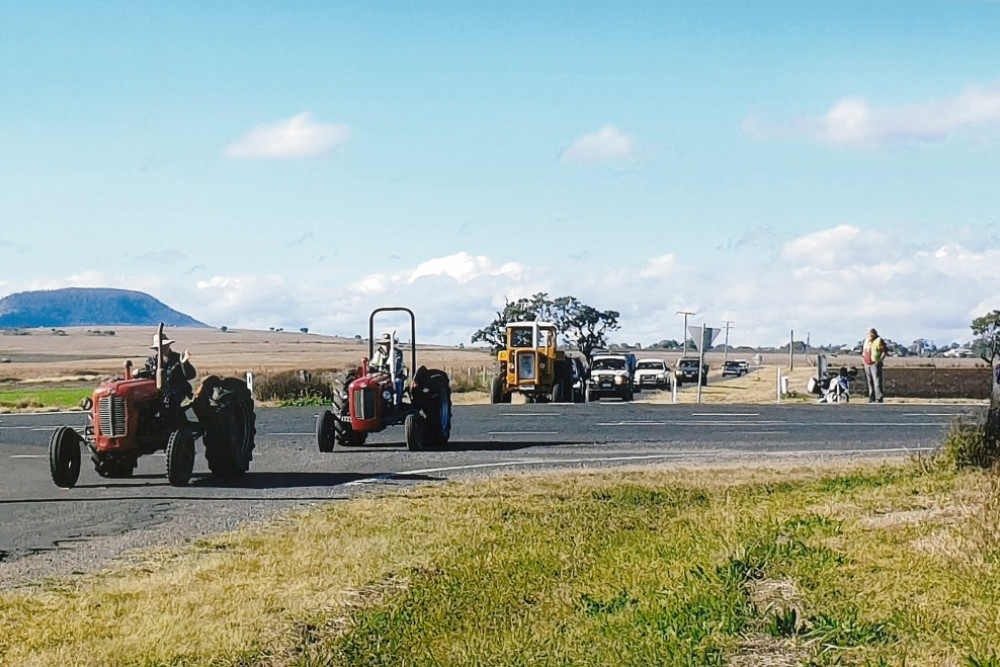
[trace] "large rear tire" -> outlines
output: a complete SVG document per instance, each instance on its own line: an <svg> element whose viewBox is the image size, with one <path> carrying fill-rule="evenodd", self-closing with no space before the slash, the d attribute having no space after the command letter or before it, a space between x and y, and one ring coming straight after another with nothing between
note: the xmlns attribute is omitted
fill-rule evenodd
<svg viewBox="0 0 1000 667"><path fill-rule="evenodd" d="M82 438L75 430L67 426L60 426L51 436L49 446L49 457L51 478L58 487L65 488L72 488L77 483L81 468L81 453L80 449Z"/></svg>
<svg viewBox="0 0 1000 667"><path fill-rule="evenodd" d="M191 478L195 456L194 438L191 432L185 428L174 430L169 437L166 452L166 470L169 483L173 486L185 486Z"/></svg>
<svg viewBox="0 0 1000 667"><path fill-rule="evenodd" d="M212 409L204 436L205 454L209 468L213 474L222 477L231 477L241 475L248 470L255 444L255 415L252 397L245 383L237 378L226 378L214 389L211 401Z"/></svg>
<svg viewBox="0 0 1000 667"><path fill-rule="evenodd" d="M425 419L418 414L412 413L406 417L404 424L406 442L407 446L410 451L420 451L424 449L425 439Z"/></svg>
<svg viewBox="0 0 1000 667"><path fill-rule="evenodd" d="M446 446L450 438L452 417L452 404L449 388L439 394L437 405L427 414L426 433L428 443L432 446Z"/></svg>

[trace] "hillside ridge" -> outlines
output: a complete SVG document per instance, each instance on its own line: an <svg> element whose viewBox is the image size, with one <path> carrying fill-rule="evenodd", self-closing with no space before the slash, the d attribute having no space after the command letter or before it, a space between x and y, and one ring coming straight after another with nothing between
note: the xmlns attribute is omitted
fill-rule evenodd
<svg viewBox="0 0 1000 667"><path fill-rule="evenodd" d="M155 298L143 292L113 288L86 288L73 287L50 290L29 291L10 294L0 300L0 328L24 328L90 326L155 326L161 322L170 326L203 327L207 325L185 314L171 308Z"/></svg>

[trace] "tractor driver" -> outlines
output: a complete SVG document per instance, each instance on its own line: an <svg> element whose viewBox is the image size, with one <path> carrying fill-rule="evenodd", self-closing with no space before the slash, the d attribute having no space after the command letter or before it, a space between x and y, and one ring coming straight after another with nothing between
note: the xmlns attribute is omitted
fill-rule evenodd
<svg viewBox="0 0 1000 667"><path fill-rule="evenodd" d="M185 398L190 398L194 395L190 382L196 375L196 370L190 362L190 356L187 349L181 354L172 350L171 346L174 341L156 332L153 336L151 349L160 351L159 357L155 354L147 359L144 367L138 375L145 377L155 378L158 362L162 371L162 385L163 405L167 410L172 412L177 411Z"/></svg>
<svg viewBox="0 0 1000 667"><path fill-rule="evenodd" d="M403 364L403 353L398 344L398 342L392 334L388 333L384 333L380 339L369 365L371 371L389 374L390 372L389 360L390 348L392 348L394 353L393 368L394 373L397 377L401 377Z"/></svg>

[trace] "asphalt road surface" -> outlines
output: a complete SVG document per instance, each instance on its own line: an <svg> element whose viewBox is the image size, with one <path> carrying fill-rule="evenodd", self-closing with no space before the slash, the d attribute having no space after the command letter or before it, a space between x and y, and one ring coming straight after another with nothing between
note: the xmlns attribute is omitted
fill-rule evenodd
<svg viewBox="0 0 1000 667"><path fill-rule="evenodd" d="M605 401L590 404L484 405L454 407L452 439L447 448L409 453L404 444L402 426L369 437L369 445L320 454L313 438L317 408L257 409L257 446L250 473L233 481L210 477L199 445L194 477L188 487L170 487L165 479L165 458L161 453L141 458L134 478L107 480L97 475L85 454L79 485L69 491L55 487L49 475L47 452L49 436L58 425L84 426L84 413L0 414L0 584L32 577L89 570L128 548L168 543L223 530L313 502L348 498L362 491L471 475L529 469L703 463L794 457L810 460L846 456L889 457L933 450L953 419L973 408L954 405L664 405Z"/></svg>

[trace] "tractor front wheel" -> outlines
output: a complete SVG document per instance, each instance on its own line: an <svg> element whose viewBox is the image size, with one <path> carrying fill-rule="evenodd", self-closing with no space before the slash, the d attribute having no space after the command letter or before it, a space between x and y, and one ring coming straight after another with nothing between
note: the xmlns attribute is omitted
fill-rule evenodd
<svg viewBox="0 0 1000 667"><path fill-rule="evenodd" d="M492 404L498 404L503 402L503 378L499 375L495 375L492 380L491 385L490 398Z"/></svg>
<svg viewBox="0 0 1000 667"><path fill-rule="evenodd" d="M173 486L186 486L192 474L195 456L194 437L189 430L182 428L172 432L169 437L166 450L166 470L169 483Z"/></svg>
<svg viewBox="0 0 1000 667"><path fill-rule="evenodd" d="M412 413L406 416L404 424L406 443L409 451L420 451L424 449L425 433L425 419L418 414Z"/></svg>
<svg viewBox="0 0 1000 667"><path fill-rule="evenodd" d="M62 426L55 431L50 439L49 448L50 471L53 482L60 488L72 488L77 483L81 468L81 454L80 447L82 439L75 430L67 426Z"/></svg>
<svg viewBox="0 0 1000 667"><path fill-rule="evenodd" d="M321 414L317 416L316 429L316 439L319 451L324 453L328 453L334 451L335 440L334 437L334 427L333 422L335 418L333 414L328 410L324 410Z"/></svg>

